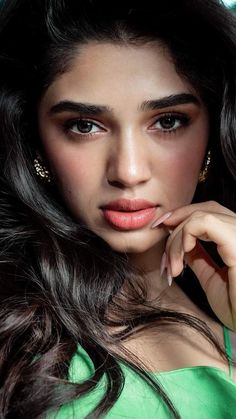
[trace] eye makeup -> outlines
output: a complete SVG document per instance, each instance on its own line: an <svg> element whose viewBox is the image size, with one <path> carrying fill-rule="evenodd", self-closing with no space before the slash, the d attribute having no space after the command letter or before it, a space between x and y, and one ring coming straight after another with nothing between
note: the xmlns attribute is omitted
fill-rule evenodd
<svg viewBox="0 0 236 419"><path fill-rule="evenodd" d="M162 136L167 135L173 134L180 130L189 125L191 119L188 115L179 113L171 112L165 113L167 114L162 113L159 117L157 117L149 130ZM66 134L70 134L75 135L81 138L91 137L105 131L98 123L90 119L82 117L68 120L63 123L63 129Z"/></svg>

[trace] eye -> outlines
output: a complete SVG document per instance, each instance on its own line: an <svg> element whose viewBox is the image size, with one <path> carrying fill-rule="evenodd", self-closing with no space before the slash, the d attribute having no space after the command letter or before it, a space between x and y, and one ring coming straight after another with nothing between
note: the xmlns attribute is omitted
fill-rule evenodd
<svg viewBox="0 0 236 419"><path fill-rule="evenodd" d="M177 130L177 129L187 125L189 121L188 117L184 115L180 115L166 114L157 119L153 126L154 128L165 132L169 132Z"/></svg>
<svg viewBox="0 0 236 419"><path fill-rule="evenodd" d="M78 120L68 121L64 124L66 131L71 131L79 135L92 135L98 132L100 132L101 128L96 124L93 122L89 120L83 119L76 119Z"/></svg>

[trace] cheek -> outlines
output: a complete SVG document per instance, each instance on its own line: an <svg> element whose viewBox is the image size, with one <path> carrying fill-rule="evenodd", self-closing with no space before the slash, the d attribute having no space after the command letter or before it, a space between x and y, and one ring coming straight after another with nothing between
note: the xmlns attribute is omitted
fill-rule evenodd
<svg viewBox="0 0 236 419"><path fill-rule="evenodd" d="M204 160L205 150L205 143L192 149L188 148L182 150L175 153L170 153L168 159L163 163L162 167L164 175L165 181L165 185L166 191L168 195L168 199L172 201L175 206L190 203L192 200L198 181L199 174L202 166L202 161Z"/></svg>
<svg viewBox="0 0 236 419"><path fill-rule="evenodd" d="M76 186L80 188L86 185L86 181L89 177L89 172L91 175L91 169L89 169L89 161L86 161L86 159L80 159L80 155L78 158L67 158L66 156L62 156L59 162L55 167L61 185L63 185L65 190L67 188L72 189Z"/></svg>
<svg viewBox="0 0 236 419"><path fill-rule="evenodd" d="M70 197L70 200L81 195L85 200L88 194L95 189L100 175L100 166L98 159L90 153L80 152L77 150L60 147L60 153L58 150L48 150L50 157L50 162L59 188L62 192L65 198Z"/></svg>
<svg viewBox="0 0 236 419"><path fill-rule="evenodd" d="M191 153L186 152L170 160L171 169L170 173L173 180L176 179L179 181L186 183L194 181L196 178L200 169L202 159L199 159L199 155L197 155L197 159L195 153Z"/></svg>

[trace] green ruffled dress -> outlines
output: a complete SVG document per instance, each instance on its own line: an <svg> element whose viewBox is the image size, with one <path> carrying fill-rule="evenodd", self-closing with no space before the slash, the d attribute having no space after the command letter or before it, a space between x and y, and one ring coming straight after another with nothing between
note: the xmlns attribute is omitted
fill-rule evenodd
<svg viewBox="0 0 236 419"><path fill-rule="evenodd" d="M229 376L221 368L206 366L198 366L183 368L165 372L151 373L164 388L181 417L181 419L236 419L236 384L233 380L233 366L229 359ZM125 385L119 398L115 404L104 417L108 419L113 418L154 419L152 418L168 419L173 417L166 405L160 398L137 374L124 364L120 363L125 375ZM105 377L99 383L95 390L88 394L70 403L63 406L57 411L48 415L46 419L84 419L93 409L97 405L105 391L106 383ZM93 365L87 353L79 346L71 361L69 372L69 379L73 382L80 382L93 375ZM230 341L229 330L224 326L224 335L226 352L230 358L232 355L232 350Z"/></svg>

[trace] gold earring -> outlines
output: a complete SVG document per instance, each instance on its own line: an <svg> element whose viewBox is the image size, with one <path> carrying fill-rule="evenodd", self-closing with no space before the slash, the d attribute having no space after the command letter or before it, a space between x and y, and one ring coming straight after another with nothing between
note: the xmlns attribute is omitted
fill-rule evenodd
<svg viewBox="0 0 236 419"><path fill-rule="evenodd" d="M52 179L49 172L45 166L42 163L39 156L36 156L38 157L34 159L34 166L37 176L39 176L43 181L47 183L51 183Z"/></svg>
<svg viewBox="0 0 236 419"><path fill-rule="evenodd" d="M198 182L200 183L204 183L206 180L208 172L209 167L211 160L211 151L209 150L206 157L205 161L205 165L204 169L200 172Z"/></svg>

